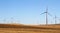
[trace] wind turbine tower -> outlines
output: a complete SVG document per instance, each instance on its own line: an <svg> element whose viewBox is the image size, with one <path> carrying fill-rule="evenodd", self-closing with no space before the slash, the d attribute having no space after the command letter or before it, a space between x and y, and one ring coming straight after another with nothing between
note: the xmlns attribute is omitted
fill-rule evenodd
<svg viewBox="0 0 60 33"><path fill-rule="evenodd" d="M57 18L55 14L55 25L57 22Z"/></svg>
<svg viewBox="0 0 60 33"><path fill-rule="evenodd" d="M47 7L45 14L46 12L46 26L48 23L48 9Z"/></svg>

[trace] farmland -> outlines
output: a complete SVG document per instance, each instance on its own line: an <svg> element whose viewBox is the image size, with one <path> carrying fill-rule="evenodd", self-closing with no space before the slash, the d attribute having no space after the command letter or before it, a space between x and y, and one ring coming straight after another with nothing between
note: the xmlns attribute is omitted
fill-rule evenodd
<svg viewBox="0 0 60 33"><path fill-rule="evenodd" d="M0 24L0 33L60 33L60 24L52 25L35 25L37 26L31 25L33 26L28 25L24 25L12 24Z"/></svg>

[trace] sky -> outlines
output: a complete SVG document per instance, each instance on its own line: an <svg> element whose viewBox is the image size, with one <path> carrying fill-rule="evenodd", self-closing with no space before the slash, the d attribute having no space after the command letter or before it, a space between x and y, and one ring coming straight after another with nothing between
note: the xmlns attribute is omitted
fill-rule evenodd
<svg viewBox="0 0 60 33"><path fill-rule="evenodd" d="M49 16L48 14L48 20L49 24L54 24L55 23L54 20L55 15L59 18L60 16L60 0L0 0L0 23L12 23L25 24L45 24L45 14L39 15L42 13L46 11L47 5L48 7L48 12L53 16ZM59 23L59 20L58 21L57 23Z"/></svg>

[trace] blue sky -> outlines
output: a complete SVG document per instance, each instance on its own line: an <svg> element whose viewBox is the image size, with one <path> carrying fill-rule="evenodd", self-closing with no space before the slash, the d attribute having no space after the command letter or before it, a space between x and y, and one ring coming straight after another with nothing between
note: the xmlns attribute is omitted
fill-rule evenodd
<svg viewBox="0 0 60 33"><path fill-rule="evenodd" d="M19 23L19 24L45 24L45 14L42 15L39 14L42 13L46 11L46 8L48 6L48 12L53 15L52 17L49 16L49 23L54 23L53 18L56 14L58 17L60 17L60 0L0 0L0 20L1 22L0 23L10 23L11 20L13 20L14 21L14 23L16 22L16 23ZM4 20L7 20L4 22ZM11 19L12 17L13 19ZM8 22L9 21L9 22ZM52 21L52 22L51 21ZM13 22L12 22L13 23ZM59 23L59 22L58 23Z"/></svg>

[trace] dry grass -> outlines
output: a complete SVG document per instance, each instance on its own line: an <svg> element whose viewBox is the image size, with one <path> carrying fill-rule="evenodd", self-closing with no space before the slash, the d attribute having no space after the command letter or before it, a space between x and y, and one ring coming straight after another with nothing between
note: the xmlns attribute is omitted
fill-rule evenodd
<svg viewBox="0 0 60 33"><path fill-rule="evenodd" d="M26 25L28 26L22 25L10 24L0 24L0 33L60 33L60 25L46 25L34 26L30 26Z"/></svg>

